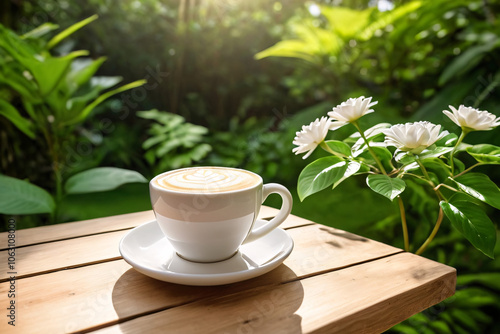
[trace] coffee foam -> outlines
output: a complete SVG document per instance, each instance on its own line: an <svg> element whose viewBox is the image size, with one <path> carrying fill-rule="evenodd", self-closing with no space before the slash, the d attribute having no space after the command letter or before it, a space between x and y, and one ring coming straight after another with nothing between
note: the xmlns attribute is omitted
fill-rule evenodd
<svg viewBox="0 0 500 334"><path fill-rule="evenodd" d="M261 182L261 178L252 173L242 170L228 168L208 167L195 167L167 173L156 178L155 183L160 187L168 190L172 190L182 192L199 193L197 192L208 193L225 192L245 189L256 185Z"/></svg>

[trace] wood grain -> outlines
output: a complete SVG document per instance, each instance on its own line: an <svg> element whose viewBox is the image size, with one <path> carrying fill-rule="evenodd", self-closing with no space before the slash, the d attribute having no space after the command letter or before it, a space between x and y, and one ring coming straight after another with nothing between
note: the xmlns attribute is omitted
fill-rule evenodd
<svg viewBox="0 0 500 334"><path fill-rule="evenodd" d="M136 226L154 219L155 218L152 210L147 211L94 219L76 222L67 223L24 229L16 231L16 246L19 247L29 245L61 240L97 234L106 232L133 228ZM6 245L5 240L7 240L5 233L0 233L1 249L5 249Z"/></svg>
<svg viewBox="0 0 500 334"><path fill-rule="evenodd" d="M208 298L141 317L96 331L93 333L155 333L160 332L191 333L374 333L381 332L412 315L454 294L456 273L454 269L408 253L401 253L392 256L343 269L280 285L260 288L226 296Z"/></svg>
<svg viewBox="0 0 500 334"><path fill-rule="evenodd" d="M59 270L112 260L121 258L118 247L119 241L128 231L117 231L96 235L46 243L24 247L16 249L16 266L17 278L20 279L24 277L42 274ZM0 253L0 263L7 263L8 254L6 250ZM5 281L9 276L6 270L0 273L0 282Z"/></svg>
<svg viewBox="0 0 500 334"><path fill-rule="evenodd" d="M116 324L121 321L210 298L227 296L247 290L258 290L264 287L278 287L285 283L295 282L300 279L328 272L401 252L399 249L338 230L315 224L287 230L295 241L295 248L284 264L268 274L243 282L217 287L191 287L172 284L155 280L138 273L122 260L106 262L17 280L19 294L18 303L24 320L19 322L18 329L22 332L36 332L38 328L43 328L44 332L53 333L84 330ZM75 239L83 242L81 247L88 246L90 253L96 252L90 257L84 257L86 251L81 248L70 254L66 263L80 263L101 257L99 247L107 257L118 252L116 241L119 234L126 232L120 231L94 236ZM55 242L32 247L47 246L45 250L37 249L54 257L54 262L62 263L60 258L65 254L64 248ZM34 268L36 262L41 260L44 256L34 252L25 258L32 271L47 269L47 261ZM5 304L9 282L0 284L0 306ZM5 329L6 323L0 321L0 333Z"/></svg>
<svg viewBox="0 0 500 334"><path fill-rule="evenodd" d="M63 269L87 265L121 258L118 247L120 239L130 230L117 230L119 231L98 234L94 235L56 241L18 248L16 250L16 269L18 279L39 274L51 272ZM285 228L289 228L315 223L291 215L281 226ZM5 250L0 251L0 263L7 263L8 252ZM10 275L8 274L7 270L0 271L0 282L6 281ZM275 209L270 208L266 208L263 212L264 217L269 214L273 214ZM142 224L144 220L136 220L135 224ZM100 221L105 224L105 218ZM137 218L134 213L132 218Z"/></svg>
<svg viewBox="0 0 500 334"><path fill-rule="evenodd" d="M129 229L155 219L152 209L147 211L139 212L81 221L24 229L16 231L16 246L19 247L79 237L94 235L106 232ZM279 210L266 206L262 206L259 216L261 218L273 217ZM0 250L7 249L7 231L0 234ZM300 220L304 219L293 216L282 225L287 228L287 223L291 226L298 226L301 224L293 220ZM312 222L304 220L310 223Z"/></svg>

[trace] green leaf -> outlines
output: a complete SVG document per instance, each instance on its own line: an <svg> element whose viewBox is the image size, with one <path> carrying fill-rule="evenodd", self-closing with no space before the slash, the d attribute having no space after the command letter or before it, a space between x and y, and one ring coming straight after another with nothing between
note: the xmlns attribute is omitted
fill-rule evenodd
<svg viewBox="0 0 500 334"><path fill-rule="evenodd" d="M11 31L0 26L0 46L31 73L38 85L38 90L42 96L48 95L59 83L69 67L73 59L80 56L89 54L87 51L75 51L61 57L53 57L48 53L36 49L26 40L21 38ZM30 83L35 82L29 79ZM24 69L19 70L24 71Z"/></svg>
<svg viewBox="0 0 500 334"><path fill-rule="evenodd" d="M17 128L29 137L33 139L35 138L35 134L32 128L32 123L27 119L21 116L16 108L6 101L0 99L0 115L2 115L12 122Z"/></svg>
<svg viewBox="0 0 500 334"><path fill-rule="evenodd" d="M494 258L494 249L496 241L496 232L495 227L489 218L479 206L467 201L458 201L450 203L441 200L440 205L444 212L455 228L476 248L492 259Z"/></svg>
<svg viewBox="0 0 500 334"><path fill-rule="evenodd" d="M372 150L379 159L381 161L388 161L392 160L393 155L392 154L386 147L382 147L374 146L370 148L372 149ZM352 154L356 157L361 157L373 163L376 163L373 157L369 151L368 150L365 150L361 151L357 151Z"/></svg>
<svg viewBox="0 0 500 334"><path fill-rule="evenodd" d="M286 41L281 41L270 47L256 54L254 57L258 60L268 57L285 57L298 58L303 59L310 62L314 62L314 56L310 54L307 50L309 50L307 42L299 40L284 40Z"/></svg>
<svg viewBox="0 0 500 334"><path fill-rule="evenodd" d="M189 153L190 158L194 161L198 161L205 157L212 149L212 147L208 144L204 143L194 147Z"/></svg>
<svg viewBox="0 0 500 334"><path fill-rule="evenodd" d="M336 188L337 186L349 177L356 174L360 169L361 168L361 164L359 162L355 161L350 161L348 164L343 176L338 180L334 182L332 189Z"/></svg>
<svg viewBox="0 0 500 334"><path fill-rule="evenodd" d="M395 155L395 160L399 163L404 164L402 165L407 165L415 162L415 156L410 152L400 152Z"/></svg>
<svg viewBox="0 0 500 334"><path fill-rule="evenodd" d="M454 147L434 147L425 150L420 154L418 156L420 160L440 157L452 151ZM404 165L409 164L415 161L415 157L412 153L408 152L401 152L396 155L395 160Z"/></svg>
<svg viewBox="0 0 500 334"><path fill-rule="evenodd" d="M157 144L162 143L169 139L169 135L167 134L160 134L149 138L143 142L142 147L143 149L147 150Z"/></svg>
<svg viewBox="0 0 500 334"><path fill-rule="evenodd" d="M387 198L392 201L393 200L404 191L406 186L405 182L401 179L397 178L392 178L386 175L382 175L378 174L374 175L372 174L367 177L367 183L370 188L377 193Z"/></svg>
<svg viewBox="0 0 500 334"><path fill-rule="evenodd" d="M375 8L370 8L363 10L356 10L345 7L341 7L321 6L321 14L328 20L333 31L335 33L342 37L342 39L347 40L354 37L370 23L370 18Z"/></svg>
<svg viewBox="0 0 500 334"><path fill-rule="evenodd" d="M24 76L8 68L2 68L3 74L0 70L0 82L10 87L18 93L23 99L23 101L28 101L32 102L37 100L36 92L37 88L36 84L27 80Z"/></svg>
<svg viewBox="0 0 500 334"><path fill-rule="evenodd" d="M479 162L487 164L500 164L500 147L488 144L478 144L480 145L475 145L466 149L467 152Z"/></svg>
<svg viewBox="0 0 500 334"><path fill-rule="evenodd" d="M307 197L322 190L340 180L344 175L347 169L347 162L341 158L335 156L331 156L318 159L305 167L299 176L298 181L298 189L297 189L300 200L302 201Z"/></svg>
<svg viewBox="0 0 500 334"><path fill-rule="evenodd" d="M351 150L349 146L345 143L341 141L335 140L327 140L329 141L325 141L325 142L332 151L342 154L347 157L351 155Z"/></svg>
<svg viewBox="0 0 500 334"><path fill-rule="evenodd" d="M95 60L89 59L75 59L72 63L69 71L66 77L66 84L69 89L68 94L71 95L76 92L79 87L93 79L93 76L104 62L106 59L106 57L101 57ZM110 86L105 88L112 87Z"/></svg>
<svg viewBox="0 0 500 334"><path fill-rule="evenodd" d="M429 170L433 170L435 173L439 175L441 180L442 178L444 181L447 177L451 176L451 171L450 169L451 167L447 165L444 161L438 158L429 158L421 161L421 162L425 167L425 168Z"/></svg>
<svg viewBox="0 0 500 334"><path fill-rule="evenodd" d="M489 291L481 287L470 287L466 289L461 289L456 291L456 298L453 303L454 307L470 309L478 308L486 306L493 306L497 307L500 302L500 299L497 294L493 294Z"/></svg>
<svg viewBox="0 0 500 334"><path fill-rule="evenodd" d="M461 55L458 56L445 68L440 77L438 83L441 86L447 82L454 77L459 76L468 71L472 68L479 64L484 57L489 54L489 52L500 45L500 43L496 38L493 41L475 46L473 46L464 51Z"/></svg>
<svg viewBox="0 0 500 334"><path fill-rule="evenodd" d="M458 139L458 137L457 135L453 133L449 133L435 142L435 145L439 147L444 147L442 146L451 147L449 146L453 147Z"/></svg>
<svg viewBox="0 0 500 334"><path fill-rule="evenodd" d="M146 111L138 111L136 114L140 117L146 119L151 119L156 121L164 125L168 125L168 128L162 127L158 128L162 130L153 134L158 134L171 131L172 129L185 122L185 119L179 115L157 110L158 109L154 109Z"/></svg>
<svg viewBox="0 0 500 334"><path fill-rule="evenodd" d="M491 181L487 175L480 173L469 173L460 176L452 180L457 183L460 189L471 196L496 208L500 210L500 190L495 183Z"/></svg>
<svg viewBox="0 0 500 334"><path fill-rule="evenodd" d="M353 175L359 175L364 174L370 172L371 168L363 162L358 161L356 162L360 163L360 166L359 170Z"/></svg>
<svg viewBox="0 0 500 334"><path fill-rule="evenodd" d="M457 277L457 285L469 285L474 283L478 283L493 289L500 291L500 272L480 272L482 273L466 274L462 274Z"/></svg>
<svg viewBox="0 0 500 334"><path fill-rule="evenodd" d="M68 99L65 104L65 108L69 111L65 116L66 119L70 119L76 115L80 114L87 105L99 97L100 92L113 86L119 83L123 79L120 77L93 77L88 85L84 85L85 89L79 89L78 78L71 79L71 72L66 77L68 93L67 91L68 96L74 93L74 91L78 89L79 96ZM57 95L56 97L56 104L59 99Z"/></svg>
<svg viewBox="0 0 500 334"><path fill-rule="evenodd" d="M463 328L467 328L471 331L474 331L477 327L478 329L478 324L475 319L471 316L469 312L467 312L464 310L456 308L450 311L453 316L456 320L458 326L459 325Z"/></svg>
<svg viewBox="0 0 500 334"><path fill-rule="evenodd" d="M19 57L31 57L38 52L34 48L14 32L4 27L0 23L0 46L4 48L13 58L19 60Z"/></svg>
<svg viewBox="0 0 500 334"><path fill-rule="evenodd" d="M77 123L86 119L93 109L110 97L121 92L141 86L146 83L146 80L138 80L131 83L125 85L113 90L107 92L98 97L98 98L84 108L78 116L72 120L67 123L71 124Z"/></svg>
<svg viewBox="0 0 500 334"><path fill-rule="evenodd" d="M436 158L444 155L452 151L454 147L433 147L435 148L425 150L420 154L418 155L420 160L431 158Z"/></svg>
<svg viewBox="0 0 500 334"><path fill-rule="evenodd" d="M90 84L92 90L96 90L99 92L110 88L116 85L121 82L123 78L119 76L93 76L95 77L91 77Z"/></svg>
<svg viewBox="0 0 500 334"><path fill-rule="evenodd" d="M445 321L441 320L436 320L429 323L430 327L437 331L437 332L445 334L452 334L452 332L448 325Z"/></svg>
<svg viewBox="0 0 500 334"><path fill-rule="evenodd" d="M11 177L0 174L0 213L5 214L30 214L53 213L55 209L55 202L51 195L45 190L31 183Z"/></svg>
<svg viewBox="0 0 500 334"><path fill-rule="evenodd" d="M64 30L55 36L49 41L47 45L47 49L49 50L58 44L63 40L78 30L90 23L98 18L98 15L93 15L89 17L88 18L76 23L69 27Z"/></svg>
<svg viewBox="0 0 500 334"><path fill-rule="evenodd" d="M20 57L19 61L30 70L39 86L40 94L43 96L49 95L52 91L59 83L67 72L71 63L75 58L88 55L88 51L76 51L62 57L54 57L50 56L38 59L33 57L28 58L26 57Z"/></svg>
<svg viewBox="0 0 500 334"><path fill-rule="evenodd" d="M68 179L65 185L65 191L69 194L76 194L96 192L106 191L114 189L126 183L144 183L148 182L141 174L135 171L111 167L100 167L98 168L93 168L77 174Z"/></svg>
<svg viewBox="0 0 500 334"><path fill-rule="evenodd" d="M161 157L165 155L178 147L182 146L182 142L179 138L171 137L173 138L169 138L169 140L161 143L160 144L156 149L156 155L157 157Z"/></svg>
<svg viewBox="0 0 500 334"><path fill-rule="evenodd" d="M30 38L39 38L54 30L59 28L60 27L56 24L50 23L51 22L46 22L21 36L21 38L25 39Z"/></svg>
<svg viewBox="0 0 500 334"><path fill-rule="evenodd" d="M465 164L460 160L454 156L453 160L455 165L455 174L458 174L464 171L465 169Z"/></svg>
<svg viewBox="0 0 500 334"><path fill-rule="evenodd" d="M377 30L383 30L387 26L391 24L399 19L403 17L407 17L411 13L417 11L422 5L422 1L412 1L406 4L400 5L390 11L383 12L380 14L380 18L375 21L371 20L369 25L358 35L362 40L368 40L373 37Z"/></svg>
<svg viewBox="0 0 500 334"><path fill-rule="evenodd" d="M471 196L463 192L459 192L457 191L449 198L448 202L453 203L460 201L473 203L480 207L483 205L483 202L482 202Z"/></svg>

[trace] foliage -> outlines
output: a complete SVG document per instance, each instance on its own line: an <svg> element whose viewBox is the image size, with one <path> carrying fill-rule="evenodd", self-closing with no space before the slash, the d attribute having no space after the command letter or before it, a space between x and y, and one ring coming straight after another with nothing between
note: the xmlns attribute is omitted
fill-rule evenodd
<svg viewBox="0 0 500 334"><path fill-rule="evenodd" d="M148 131L150 137L144 141L142 147L146 150L145 157L153 169L155 175L168 170L190 165L203 159L212 149L209 144L203 143L204 138L203 136L209 131L204 127L185 122L183 117L172 113L162 112L155 109L147 111L141 111L137 113L139 117L156 121L150 127Z"/></svg>
<svg viewBox="0 0 500 334"><path fill-rule="evenodd" d="M131 183L146 183L147 181L142 175L136 172L112 167L102 167L88 170L74 175L67 180L65 184L64 189L67 194L77 194L98 192L112 190L117 188L124 184Z"/></svg>
<svg viewBox="0 0 500 334"><path fill-rule="evenodd" d="M55 209L55 203L53 198L47 191L28 182L20 180L0 174L0 184L3 190L1 195L0 210L1 213L10 214L20 214L53 213Z"/></svg>
<svg viewBox="0 0 500 334"><path fill-rule="evenodd" d="M405 243L405 250L410 251L405 209L402 195L407 186L406 179L417 180L422 184L410 183L414 186L432 190L439 204L438 217L431 233L416 253L420 254L426 249L437 233L444 216L448 218L452 225L480 251L492 258L496 239L495 226L476 201L488 204L500 210L500 190L485 174L469 172L473 169L486 164L497 164L497 159L500 148L492 145L486 147L482 144L473 146L463 143L464 137L471 131L489 129L499 125L497 118L487 112L461 106L458 111L452 108L462 120L462 133L460 138L447 132L440 132L440 127L427 122L408 123L404 125L396 125L389 128L389 124L383 123L363 131L357 122L359 118L373 111L369 110L371 98L348 99L328 114L333 120L324 119L322 123L314 122L297 133L294 143L314 150L317 145L332 155L318 159L305 167L299 176L297 192L301 200L328 187L334 189L343 181L352 176L367 174L366 183L370 189L392 201L397 198L401 213L401 219ZM325 141L326 133L318 137L310 136L320 134L318 129L323 126L333 126L335 119L346 119L350 121L341 124L351 124L359 131L342 141ZM472 166L467 166L455 156L456 151L475 152L481 149L481 155ZM476 121L482 116L488 116L483 123ZM395 152L388 151L390 146L397 146ZM456 117L446 110L450 117Z"/></svg>
<svg viewBox="0 0 500 334"><path fill-rule="evenodd" d="M34 214L47 213L51 215L53 221L57 221L55 217L57 213L56 199L45 190L29 182L0 174L0 187L4 190L0 196L0 213L13 215L22 214ZM112 190L126 183L144 183L148 181L140 174L134 171L116 168L106 167L88 169L71 177L65 182L63 195L90 193Z"/></svg>
<svg viewBox="0 0 500 334"><path fill-rule="evenodd" d="M255 118L251 118L240 124L235 117L230 124L229 131L219 132L214 133L211 138L211 144L214 150L212 154L207 158L207 163L211 165L218 165L248 169L262 175L264 179L279 178L280 166L281 161L279 157L285 155L287 150L283 142L280 141L282 133L275 131L270 131L270 126L269 122L263 121L259 121Z"/></svg>
<svg viewBox="0 0 500 334"><path fill-rule="evenodd" d="M337 24L331 15L349 13L350 9L319 4L321 15L297 15L287 22L288 33L283 35L282 41L256 55L274 57L264 52L274 52L278 44L289 41L292 53L299 52L299 57L288 57L293 73L282 80L297 101L306 101L312 97L337 101L353 95L376 95L380 97L380 113L384 118L373 115L371 121L360 121L373 125L385 119L400 121L405 117L443 122L441 113L437 113L449 104L466 104L494 111L500 101L494 93L498 87L498 22L499 1L422 1L417 9L386 25L383 20L370 39L363 39L360 32L348 38L337 31L357 26ZM470 289L461 285L461 276L478 277L482 275L481 271L498 271L498 242L495 261L487 264L475 250L462 244L462 234L445 223L425 254L429 257L456 267L460 273L456 298L452 298L395 327L395 331L407 333L447 332L445 325L454 333L469 332L473 333L496 332L494 313L498 313L498 291L476 284ZM369 194L351 185L362 184L360 175L339 183L335 192L321 192L322 201L304 201L300 206L301 213L341 228L402 247L400 222L395 210L386 209L387 218L371 221L360 214L349 216L348 212L358 212L360 203L368 203L370 210L376 211L372 206L373 196L355 197ZM433 191L420 180L406 179L406 190L401 195L405 204L407 222L416 244L424 241L434 227L437 208ZM474 146L458 153L464 162L473 164L477 161L492 162L496 160L493 148L487 144ZM371 12L368 25L385 16L389 17L401 9L400 2L396 2L395 11L380 13L370 8L349 6L354 13ZM493 133L482 132L470 137L473 143L487 142L499 146L498 136ZM485 165L478 168L492 177L493 182L498 183L498 171ZM321 38L335 39L337 47L334 53L330 44L322 47ZM446 177L437 166L430 174L437 172L442 181ZM341 142L347 136L338 136L338 130L331 135ZM484 304L468 303L468 299L483 300ZM324 114L303 119L302 125ZM401 2L407 6L412 6L411 2ZM351 196L345 198L346 188ZM464 325L472 317L474 321ZM366 15L355 16L365 19Z"/></svg>
<svg viewBox="0 0 500 334"><path fill-rule="evenodd" d="M155 88L148 91L147 97L139 101L137 110L147 110L153 107L181 115L191 122L203 125L215 130L227 130L231 119L235 114L244 119L252 116L265 117L271 115L272 108L288 103L295 106L280 82L289 70L278 61L254 62L253 55L258 51L276 42L283 31L283 23L296 12L297 7L303 6L302 0L292 0L285 3L262 0L247 2L197 0L193 1L168 0L164 1L148 0L140 1L124 0L112 5L106 0L80 0L72 1L50 0L33 0L31 4L23 3L24 15L28 17L47 17L60 24L69 24L92 13L99 13L103 19L89 26L86 34L75 36L76 44L90 50L92 54L104 54L114 61L103 63L102 73L120 73L128 80L144 77L157 78L154 73L158 71L169 74L152 84ZM27 20L17 19L20 29L26 29Z"/></svg>
<svg viewBox="0 0 500 334"><path fill-rule="evenodd" d="M415 119L426 119L437 121L435 111L448 105L462 103L476 107L492 108L499 101L491 92L500 83L497 65L500 50L498 42L498 22L493 15L500 7L500 1L482 1L461 0L457 1L408 1L396 6L393 10L381 12L371 7L360 9L322 5L317 6L321 14L316 16L294 17L288 21L287 27L289 32L280 42L256 54L257 59L272 57L285 57L294 58L295 73L284 80L296 98L305 99L309 96L317 96L334 100L341 100L352 94L380 96L383 104L397 107L395 111L403 116L411 116Z"/></svg>
<svg viewBox="0 0 500 334"><path fill-rule="evenodd" d="M110 190L124 183L147 181L137 172L114 168L95 168L73 176L66 181L66 190L62 188L68 169L65 163L64 150L74 139L73 134L78 125L87 119L94 109L110 97L116 94L142 85L145 81L137 81L111 90L121 79L117 77L98 77L94 75L104 61L104 57L95 60L79 58L88 55L88 51L76 51L55 55L50 51L69 36L98 17L92 16L71 26L47 40L45 36L59 27L57 25L46 23L21 36L0 25L0 114L15 127L39 145L47 150L55 184L55 199L43 189L29 182L2 175L0 182L3 187L10 189L0 208L0 212L6 214L18 214L49 213L53 221L57 219L57 207L65 194ZM88 182L93 178L95 183Z"/></svg>

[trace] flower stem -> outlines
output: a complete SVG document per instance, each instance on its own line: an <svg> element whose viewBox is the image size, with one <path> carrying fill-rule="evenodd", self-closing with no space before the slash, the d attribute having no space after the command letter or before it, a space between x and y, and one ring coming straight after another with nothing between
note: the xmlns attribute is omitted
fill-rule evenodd
<svg viewBox="0 0 500 334"><path fill-rule="evenodd" d="M481 165L484 165L484 163L479 163L481 162L477 163L471 166L460 173L452 177L454 178L454 179L468 172L474 168Z"/></svg>
<svg viewBox="0 0 500 334"><path fill-rule="evenodd" d="M439 229L444 216L442 208L440 206L438 217L435 225L430 235L429 236L419 249L414 253L418 255L422 254L427 247L434 238L437 233Z"/></svg>
<svg viewBox="0 0 500 334"><path fill-rule="evenodd" d="M435 192L439 200L444 200L444 196L442 194L439 190L439 187L436 187L434 183L431 179L425 167L420 160L418 156L415 156L415 159L422 171L422 172L427 180L429 181L429 183Z"/></svg>
<svg viewBox="0 0 500 334"><path fill-rule="evenodd" d="M417 155L415 158L415 159L417 163L421 169L423 174L424 174L425 178L430 181L432 186L434 187L435 186L430 177L424 165L423 165Z"/></svg>
<svg viewBox="0 0 500 334"><path fill-rule="evenodd" d="M398 196L398 202L400 210L401 220L403 232L404 242L404 250L408 252L409 252L409 241L408 230L407 226L405 210L403 202L400 196Z"/></svg>
<svg viewBox="0 0 500 334"><path fill-rule="evenodd" d="M452 191L457 192L458 192L458 190L452 187L442 183L438 185L434 188L435 191L439 189L440 187L444 187Z"/></svg>
<svg viewBox="0 0 500 334"><path fill-rule="evenodd" d="M462 128L462 131L458 140L450 154L450 161L451 171L452 177L454 174L454 159L453 161L454 155L458 147L462 142L465 137L469 132L469 131Z"/></svg>
<svg viewBox="0 0 500 334"><path fill-rule="evenodd" d="M354 122L350 123L354 125L360 134L364 141L367 146L368 150L376 162L381 172L385 175L387 175L387 173L380 160L372 149L364 133L361 129L356 121Z"/></svg>
<svg viewBox="0 0 500 334"><path fill-rule="evenodd" d="M443 219L443 211L440 206L437 220L435 225L430 235L422 245L416 252L415 254L419 255L423 253L423 252L434 238L438 231L440 227L441 223ZM416 161L420 167L424 175L428 180L440 201L445 200L444 196L442 194L439 190L439 186L435 186L433 181L431 180L427 171L425 167L420 160L418 156L415 156Z"/></svg>

